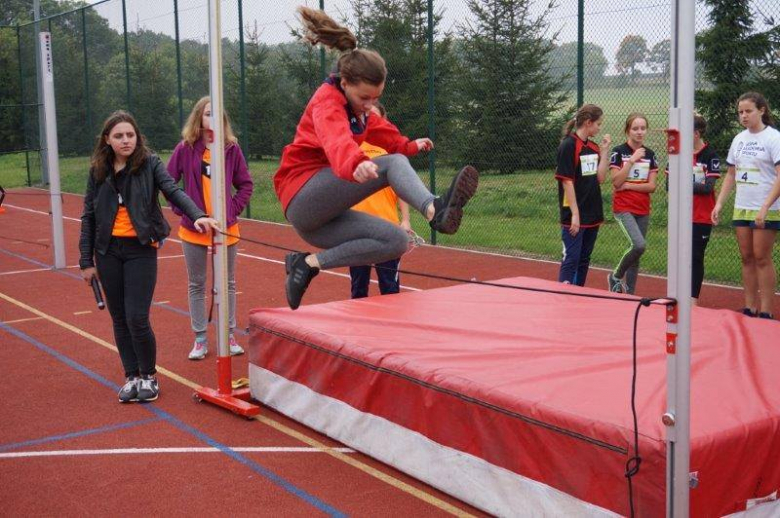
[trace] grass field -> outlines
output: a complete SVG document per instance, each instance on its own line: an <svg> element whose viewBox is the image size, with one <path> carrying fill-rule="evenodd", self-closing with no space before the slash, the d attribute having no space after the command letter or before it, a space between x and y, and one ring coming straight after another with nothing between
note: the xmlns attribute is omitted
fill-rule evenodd
<svg viewBox="0 0 780 518"><path fill-rule="evenodd" d="M437 244L558 260L561 254L560 228L557 222L557 189L551 170L504 175L482 176L479 192L470 204L460 232L454 236L438 235ZM734 284L740 284L740 261L733 231L726 221L715 229L707 252L706 265L707 279ZM272 187L272 177L277 165L276 160L250 161L249 165L256 183L249 211L252 218L276 222L285 221ZM662 188L653 195L653 210L648 237L648 247L642 261L642 271L660 274L666 273L667 197ZM604 203L607 222L602 228L593 255L594 265L612 267L629 244L611 215L611 193L605 188ZM85 188L88 157L73 157L60 159L61 184L64 192L83 193ZM0 156L0 185L6 188L24 186L27 180L24 154ZM420 216L413 216L413 226L420 235L430 241L430 231ZM440 168L437 172L437 186L447 186L454 171ZM426 172L420 174L427 185L429 177ZM776 252L776 263L780 265L780 253ZM161 154L165 161L168 154ZM724 212L730 214L730 208Z"/></svg>

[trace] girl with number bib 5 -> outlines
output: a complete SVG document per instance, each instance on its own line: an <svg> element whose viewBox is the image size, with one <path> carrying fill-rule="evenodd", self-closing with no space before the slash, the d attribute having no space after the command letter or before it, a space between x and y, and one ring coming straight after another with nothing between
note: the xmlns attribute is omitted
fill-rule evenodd
<svg viewBox="0 0 780 518"><path fill-rule="evenodd" d="M745 298L745 307L742 311L747 315L771 319L774 293L776 286L776 273L772 256L772 250L780 223L780 132L772 126L773 120L768 103L761 93L747 92L738 99L739 122L745 129L733 139L727 158L728 171L712 214L714 224L718 224L724 203L736 184L736 196L734 207L733 221L742 262L742 276Z"/></svg>
<svg viewBox="0 0 780 518"><path fill-rule="evenodd" d="M630 247L624 254L614 271L608 274L608 289L613 292L634 294L636 286L640 259L646 248L646 236L649 223L651 202L650 195L655 192L658 169L654 151L644 145L648 127L647 117L639 113L632 113L627 118L624 130L628 138L626 142L614 148L611 157L612 180L614 189L613 200L613 215L630 242Z"/></svg>

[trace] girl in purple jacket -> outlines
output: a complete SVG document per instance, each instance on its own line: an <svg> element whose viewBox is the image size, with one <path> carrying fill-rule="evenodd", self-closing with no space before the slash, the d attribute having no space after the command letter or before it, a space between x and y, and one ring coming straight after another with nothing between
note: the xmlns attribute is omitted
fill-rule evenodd
<svg viewBox="0 0 780 518"><path fill-rule="evenodd" d="M185 191L206 214L213 214L211 206L211 143L213 134L210 128L211 106L209 97L203 97L195 105L182 131L183 140L177 145L168 163L168 172L177 183L183 179ZM244 350L236 341L234 334L236 326L236 295L235 266L238 240L239 232L238 217L250 199L253 189L253 183L244 157L225 113L224 117L226 213L227 234L232 236L226 238L228 264L229 346L231 355L243 354ZM205 358L208 350L207 330L206 291L208 249L211 244L211 235L198 233L193 226L193 222L176 207L172 207L175 213L182 216L178 234L181 240L189 277L188 294L191 325L196 337L188 359L199 360Z"/></svg>

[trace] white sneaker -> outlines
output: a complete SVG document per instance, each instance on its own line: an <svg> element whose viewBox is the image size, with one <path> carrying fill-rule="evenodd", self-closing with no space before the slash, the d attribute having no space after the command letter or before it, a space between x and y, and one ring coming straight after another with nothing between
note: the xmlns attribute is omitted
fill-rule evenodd
<svg viewBox="0 0 780 518"><path fill-rule="evenodd" d="M188 356L189 360L200 360L204 359L207 354L208 350L208 346L207 342L203 341L203 342L196 340L194 343L193 348L190 352Z"/></svg>
<svg viewBox="0 0 780 518"><path fill-rule="evenodd" d="M234 356L241 355L245 353L244 349L239 345L235 339L235 337L231 334L229 337L229 346L230 356Z"/></svg>

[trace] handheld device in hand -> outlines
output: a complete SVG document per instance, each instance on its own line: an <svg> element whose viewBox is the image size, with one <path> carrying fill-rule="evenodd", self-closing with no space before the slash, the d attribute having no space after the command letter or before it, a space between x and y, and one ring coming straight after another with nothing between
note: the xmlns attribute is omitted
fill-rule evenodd
<svg viewBox="0 0 780 518"><path fill-rule="evenodd" d="M105 304L99 282L97 278L93 276L91 280L91 284L96 302L99 309L102 310L105 308Z"/></svg>

